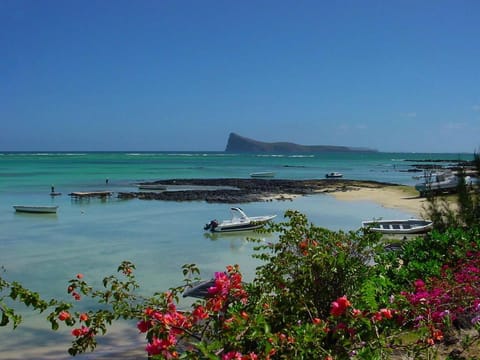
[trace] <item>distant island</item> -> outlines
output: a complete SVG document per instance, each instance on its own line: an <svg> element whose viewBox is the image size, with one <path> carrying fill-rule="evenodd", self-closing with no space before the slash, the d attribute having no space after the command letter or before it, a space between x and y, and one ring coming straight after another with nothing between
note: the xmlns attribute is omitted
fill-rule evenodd
<svg viewBox="0 0 480 360"><path fill-rule="evenodd" d="M342 146L318 145L303 145L287 142L275 142L269 143L251 139L241 136L235 133L230 133L225 152L230 153L309 153L332 152L379 152L374 149Z"/></svg>

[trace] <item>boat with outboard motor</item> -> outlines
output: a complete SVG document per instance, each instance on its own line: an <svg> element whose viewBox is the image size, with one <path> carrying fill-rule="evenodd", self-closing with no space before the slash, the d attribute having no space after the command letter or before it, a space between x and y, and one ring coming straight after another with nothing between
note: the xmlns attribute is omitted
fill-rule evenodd
<svg viewBox="0 0 480 360"><path fill-rule="evenodd" d="M276 217L276 215L269 215L249 217L245 213L241 208L237 207L232 207L230 210L232 214L232 218L228 220L224 220L220 222L216 220L212 220L204 226L204 230L209 230L212 232L226 232L243 231L247 231L257 229L265 225L269 221Z"/></svg>

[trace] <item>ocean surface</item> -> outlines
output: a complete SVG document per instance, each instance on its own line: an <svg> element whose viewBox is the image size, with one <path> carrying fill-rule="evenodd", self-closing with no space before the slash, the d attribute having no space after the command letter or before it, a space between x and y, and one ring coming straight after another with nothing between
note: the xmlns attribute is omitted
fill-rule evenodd
<svg viewBox="0 0 480 360"><path fill-rule="evenodd" d="M117 199L115 193L121 191L136 191L137 182L181 178L248 178L251 172L274 171L276 179L323 179L328 172L337 171L343 173L345 179L370 180L414 186L413 173L408 171L414 164L447 165L449 160L472 160L472 154L366 153L331 153L307 155L240 155L210 152L202 153L154 152L76 153L39 153L0 153L0 265L4 267L3 277L10 281L18 281L48 299L53 297L69 299L66 293L67 281L82 272L88 281L99 286L103 277L113 274L122 260L129 260L136 264L136 276L142 287L140 291L147 296L180 284L182 280L181 265L194 262L201 268L203 278L210 278L215 271L223 271L228 264L239 264L246 280L252 279L258 262L251 257L253 245L246 241L247 236L259 237L264 241L275 241L277 236L246 233L212 236L204 232L203 225L213 219L228 219L230 204L210 204L203 202L173 202ZM249 216L275 214L280 222L286 209L302 211L313 224L333 230L354 230L359 228L362 220L381 217L386 218L409 217L413 214L384 208L372 202L341 202L328 195L312 195L298 198L292 201L274 201L239 204ZM68 359L67 350L71 338L67 331L51 332L43 316L25 311L23 324L16 330L0 327L0 359ZM97 352L78 357L94 359L101 355L142 345L133 324L116 327L115 338L100 343ZM59 205L58 214L37 215L16 213L12 205ZM67 194L77 191L96 191L110 190L115 194L106 200L96 199L75 200ZM52 185L61 196L50 197Z"/></svg>

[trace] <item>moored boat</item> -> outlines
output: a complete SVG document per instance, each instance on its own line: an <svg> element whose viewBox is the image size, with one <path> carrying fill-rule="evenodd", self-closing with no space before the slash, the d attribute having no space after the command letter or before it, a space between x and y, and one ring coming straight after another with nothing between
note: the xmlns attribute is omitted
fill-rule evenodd
<svg viewBox="0 0 480 360"><path fill-rule="evenodd" d="M433 222L430 220L416 219L412 219L398 220L379 220L363 221L361 225L365 228L369 228L371 231L378 232L384 234L420 234L425 233L429 231L433 228Z"/></svg>
<svg viewBox="0 0 480 360"><path fill-rule="evenodd" d="M436 193L451 192L455 192L459 184L459 178L452 171L448 170L442 170L444 171L430 172L426 172L422 177L416 177L422 181L416 184L415 183L415 188L419 193L421 197L425 196L429 193L435 194Z"/></svg>
<svg viewBox="0 0 480 360"><path fill-rule="evenodd" d="M14 209L18 212L35 213L56 213L58 208L58 206L47 206L27 205L13 205Z"/></svg>
<svg viewBox="0 0 480 360"><path fill-rule="evenodd" d="M325 175L326 178L342 178L343 176L343 174L338 172L330 172Z"/></svg>
<svg viewBox="0 0 480 360"><path fill-rule="evenodd" d="M241 208L235 207L230 208L233 217L229 220L224 220L220 222L216 220L212 220L204 226L204 230L209 230L212 232L226 232L243 231L247 231L257 229L262 227L269 221L276 217L276 215L270 215L249 217L245 213Z"/></svg>

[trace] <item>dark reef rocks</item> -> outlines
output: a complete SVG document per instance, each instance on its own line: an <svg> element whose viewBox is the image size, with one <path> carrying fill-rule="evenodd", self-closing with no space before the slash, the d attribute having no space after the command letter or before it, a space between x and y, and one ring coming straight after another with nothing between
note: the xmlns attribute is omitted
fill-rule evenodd
<svg viewBox="0 0 480 360"><path fill-rule="evenodd" d="M154 182L148 184L160 184L168 186L166 191L150 192L143 191L139 192L120 192L117 196L121 199L132 199L174 201L205 201L211 203L243 203L265 201L271 199L285 200L287 196L297 196L338 191L347 191L361 187L380 188L392 184L369 181L341 180L330 180L326 179L316 180L292 180L270 179L250 179L227 178L223 179L173 179Z"/></svg>

